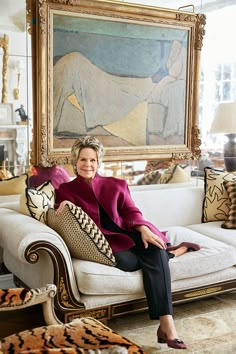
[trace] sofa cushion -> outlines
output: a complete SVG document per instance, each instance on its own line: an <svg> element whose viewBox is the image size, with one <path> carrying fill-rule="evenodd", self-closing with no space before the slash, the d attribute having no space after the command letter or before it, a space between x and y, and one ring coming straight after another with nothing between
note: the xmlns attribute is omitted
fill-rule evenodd
<svg viewBox="0 0 236 354"><path fill-rule="evenodd" d="M26 174L22 174L21 176L17 176L12 178L0 181L0 196L13 195L22 194L27 186L28 184L28 175Z"/></svg>
<svg viewBox="0 0 236 354"><path fill-rule="evenodd" d="M233 229L225 229L221 228L222 221L218 221L216 222L204 223L189 225L187 227L192 230L203 234L212 239L222 242L227 245L233 246L236 250L236 243L235 230Z"/></svg>
<svg viewBox="0 0 236 354"><path fill-rule="evenodd" d="M236 229L236 183L232 181L224 181L224 186L228 194L229 200L230 201L229 212L226 220L222 223L221 227L223 228L230 229Z"/></svg>
<svg viewBox="0 0 236 354"><path fill-rule="evenodd" d="M229 206L230 204L228 195L224 187L223 182L226 181L236 181L236 173L231 173L214 169L209 167L205 167L204 172L205 170L205 195L204 199L203 206L202 222L205 222L221 220L221 221L226 220L229 212Z"/></svg>
<svg viewBox="0 0 236 354"><path fill-rule="evenodd" d="M47 217L47 224L62 236L70 252L72 257L88 260L113 266L115 265L115 259L111 247L103 234L91 218L79 207L71 203L72 204L66 204L61 213L57 216L54 209L49 209Z"/></svg>
<svg viewBox="0 0 236 354"><path fill-rule="evenodd" d="M183 227L172 227L168 228L167 237L172 245L177 245L182 242L185 241L196 243L202 248L198 251L190 252L179 257L173 258L170 262L170 267L172 280L177 280L194 277L217 272L235 265L236 263L236 251L234 247L217 240L211 238L199 231L190 230L188 227Z"/></svg>
<svg viewBox="0 0 236 354"><path fill-rule="evenodd" d="M86 261L73 258L72 260L76 278L79 290L82 294L91 295L122 295L126 294L129 295L143 293L143 279L141 270L130 272L125 272L115 267L110 267L106 265L102 264L98 264L90 261Z"/></svg>
<svg viewBox="0 0 236 354"><path fill-rule="evenodd" d="M187 253L179 257L173 258L169 260L172 281L203 276L203 275L217 272L232 266L236 264L236 253L234 247L228 245L218 241L216 241L201 234L184 227L169 227L167 235L173 246L185 241L197 243L202 247L199 251ZM140 294L143 290L143 283L141 270L133 272L125 272L118 269L109 267L104 265L96 265L92 262L88 262L72 259L78 286L81 293L89 295L103 295L108 294L112 295L119 294Z"/></svg>
<svg viewBox="0 0 236 354"><path fill-rule="evenodd" d="M50 181L48 181L36 188L26 188L20 199L20 212L26 215L29 215L43 223L46 223L46 218L48 209L54 207L55 201L55 190Z"/></svg>
<svg viewBox="0 0 236 354"><path fill-rule="evenodd" d="M181 188L177 187L177 184L173 184L176 187L172 188L172 184L166 184L168 185L157 185L137 186L131 187L131 195L136 205L142 212L145 218L154 224L158 229L167 227L165 226L187 225L201 222L202 211L202 207L204 192L203 188L193 187L192 186ZM166 188L158 189L162 186ZM188 208L183 206L188 205Z"/></svg>

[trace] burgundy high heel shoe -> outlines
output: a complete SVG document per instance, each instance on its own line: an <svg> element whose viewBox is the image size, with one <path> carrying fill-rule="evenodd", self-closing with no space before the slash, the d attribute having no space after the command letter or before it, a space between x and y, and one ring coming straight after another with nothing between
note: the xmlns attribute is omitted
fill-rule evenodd
<svg viewBox="0 0 236 354"><path fill-rule="evenodd" d="M178 245L176 246L168 246L166 250L168 251L172 251L177 249L181 247L187 247L187 252L196 251L200 250L200 246L198 244L187 242L183 242Z"/></svg>
<svg viewBox="0 0 236 354"><path fill-rule="evenodd" d="M166 343L168 346L169 347L177 349L186 349L187 347L186 345L182 340L178 339L171 339L167 338L167 336L162 330L160 326L159 327L157 331L157 335L158 343Z"/></svg>

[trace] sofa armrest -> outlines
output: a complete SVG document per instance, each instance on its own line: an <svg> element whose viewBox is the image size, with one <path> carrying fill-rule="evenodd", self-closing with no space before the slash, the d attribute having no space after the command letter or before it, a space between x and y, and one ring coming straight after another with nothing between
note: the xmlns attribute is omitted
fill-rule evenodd
<svg viewBox="0 0 236 354"><path fill-rule="evenodd" d="M80 300L80 298L77 286L75 281L74 272L71 260L68 264L68 262L63 255L61 251L57 246L50 242L41 240L43 241L36 241L32 242L26 247L25 252L25 258L29 263L33 264L37 262L40 256L40 250L46 251L49 255L52 261L54 270L54 283L57 287L58 290L55 296L55 308L61 312L68 311L68 309L74 310L75 308L79 309L83 309L85 308L84 304Z"/></svg>
<svg viewBox="0 0 236 354"><path fill-rule="evenodd" d="M73 266L70 254L68 249L62 238L56 232L46 225L30 217L13 210L2 208L0 208L0 222L1 226L0 233L0 246L16 259L19 262L34 264L39 260L41 251L45 251L50 256L53 266L53 282L57 288L57 292L54 299L55 307L61 312L69 309L84 308L84 304L80 300L77 284L75 278ZM24 279L20 279L23 283L24 283Z"/></svg>

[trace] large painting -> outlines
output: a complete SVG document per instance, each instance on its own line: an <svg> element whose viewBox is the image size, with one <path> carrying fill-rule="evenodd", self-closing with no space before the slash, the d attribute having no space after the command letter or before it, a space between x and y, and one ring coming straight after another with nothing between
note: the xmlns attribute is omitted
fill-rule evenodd
<svg viewBox="0 0 236 354"><path fill-rule="evenodd" d="M34 163L47 166L57 163L69 163L70 149L75 139L94 134L106 147L105 161L163 158L194 158L200 156L197 120L199 57L204 32L205 16L151 7L108 1L75 1L45 0L33 3L30 12L36 16L36 24L32 29L32 37L35 53L35 90Z"/></svg>

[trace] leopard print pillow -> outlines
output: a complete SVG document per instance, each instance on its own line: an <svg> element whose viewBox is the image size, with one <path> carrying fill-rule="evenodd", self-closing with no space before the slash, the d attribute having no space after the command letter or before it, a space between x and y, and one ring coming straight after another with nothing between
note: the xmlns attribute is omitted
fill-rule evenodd
<svg viewBox="0 0 236 354"><path fill-rule="evenodd" d="M113 330L94 318L87 317L87 318L76 319L70 323L45 326L20 332L20 333L11 335L1 340L0 345L0 350L3 354L10 353L48 353L52 353L62 351L65 353L86 353L123 354L146 354L143 350L133 342L113 331Z"/></svg>

